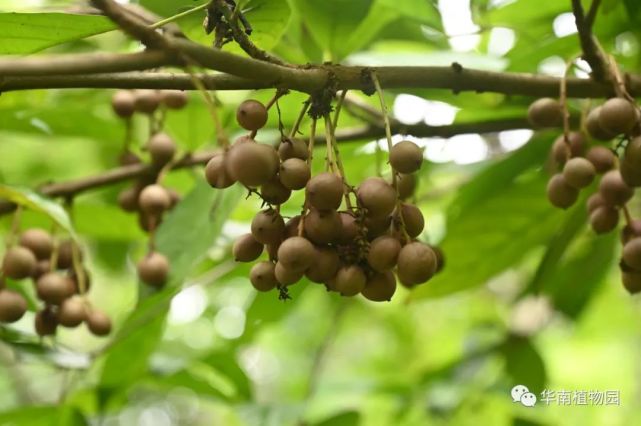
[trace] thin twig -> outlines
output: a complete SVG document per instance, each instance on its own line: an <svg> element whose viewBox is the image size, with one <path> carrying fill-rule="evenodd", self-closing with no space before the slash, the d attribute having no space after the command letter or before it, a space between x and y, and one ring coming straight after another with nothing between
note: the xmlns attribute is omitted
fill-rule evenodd
<svg viewBox="0 0 641 426"><path fill-rule="evenodd" d="M580 42L583 52L583 57L588 63L592 70L592 77L598 81L604 81L609 77L604 54L598 42L593 34L592 29L600 1L594 0L592 4L587 17L585 15L581 0L572 0L572 6L579 35Z"/></svg>

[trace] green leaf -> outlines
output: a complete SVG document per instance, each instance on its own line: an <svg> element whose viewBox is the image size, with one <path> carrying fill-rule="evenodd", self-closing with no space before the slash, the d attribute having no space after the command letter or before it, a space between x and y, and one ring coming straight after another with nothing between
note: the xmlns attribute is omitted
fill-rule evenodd
<svg viewBox="0 0 641 426"><path fill-rule="evenodd" d="M356 426L360 424L360 414L355 411L345 411L347 412L340 413L320 422L314 423L313 422L313 426Z"/></svg>
<svg viewBox="0 0 641 426"><path fill-rule="evenodd" d="M237 398L241 400L250 400L252 397L252 393L251 382L243 370L239 366L237 361L234 356L233 352L227 351L217 351L203 360L206 364L214 368L228 379L235 387Z"/></svg>
<svg viewBox="0 0 641 426"><path fill-rule="evenodd" d="M0 13L0 54L30 54L60 44L113 30L116 26L106 17L94 15L84 15L57 13Z"/></svg>
<svg viewBox="0 0 641 426"><path fill-rule="evenodd" d="M533 393L537 395L544 390L547 379L547 376L544 361L538 351L529 338L514 336L510 336L501 349L505 359L505 366L507 374L511 377L513 385L521 384L527 387Z"/></svg>
<svg viewBox="0 0 641 426"><path fill-rule="evenodd" d="M60 406L28 406L5 412L0 414L0 425L7 426L86 426L88 423L84 416L78 410L73 407L64 405Z"/></svg>

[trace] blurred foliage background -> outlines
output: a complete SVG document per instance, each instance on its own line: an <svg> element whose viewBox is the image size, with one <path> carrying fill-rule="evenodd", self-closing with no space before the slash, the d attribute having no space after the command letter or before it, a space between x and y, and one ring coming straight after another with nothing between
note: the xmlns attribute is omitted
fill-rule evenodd
<svg viewBox="0 0 641 426"><path fill-rule="evenodd" d="M120 211L115 200L124 184L84 193L73 202L74 226L87 250L94 283L88 297L115 318L115 333L108 339L93 338L85 329L61 330L55 340L39 341L33 331L33 313L0 330L0 424L23 425L368 425L631 425L641 417L641 310L637 299L624 292L616 266L619 253L618 235L596 236L588 228L583 204L563 213L549 206L545 194L547 151L557 133L521 130L492 134L418 139L427 155L416 198L428 222L421 240L441 245L446 254L447 268L431 282L410 292L400 287L392 302L380 304L328 294L322 286L300 283L292 289L293 300L280 302L275 293L257 294L247 280L248 267L230 261L230 241L246 231L259 203L235 186L221 193L206 186L200 169L171 172L165 183L184 195L184 201L169 215L159 231L159 248L172 259L172 283L154 295L137 283L134 265L144 252L146 240L134 216ZM246 0L244 4L256 44L291 62L391 65L449 65L453 60L469 68L560 75L567 59L581 53L569 1L505 0ZM3 93L0 99L0 182L17 188L93 175L116 166L125 130L110 110L108 90L46 90ZM102 17L52 14L77 11L83 4L70 1L0 0L0 54L20 54L139 50ZM452 124L523 116L531 99L487 93L480 94L418 89L385 93L397 119L406 123ZM594 31L625 71L638 71L641 9L637 1L603 0ZM199 94L192 92L187 109L168 113L166 128L185 152L214 147L216 134ZM621 406L523 406L513 403L508 392L517 383L535 390L619 390ZM357 182L376 173L375 141L363 140L341 144L349 181ZM241 134L233 116L236 105L250 96L267 102L274 90L218 93L225 127L232 136ZM200 4L191 0L140 0L140 4L161 16L170 16ZM305 97L295 92L279 101L283 122L291 126ZM195 14L177 22L190 37L208 44L212 42L201 30L202 15ZM49 228L52 221L42 214L25 212L22 225ZM278 137L276 114L270 114L269 130L261 131L258 140L271 143ZM141 118L135 124L135 140L143 144L147 123ZM344 112L338 127L359 125L359 120ZM8 233L12 217L0 216L1 234ZM302 200L294 196L285 214L295 214ZM579 112L587 102L574 100L570 108ZM376 99L356 95L376 108ZM633 215L639 215L639 203L633 203Z"/></svg>

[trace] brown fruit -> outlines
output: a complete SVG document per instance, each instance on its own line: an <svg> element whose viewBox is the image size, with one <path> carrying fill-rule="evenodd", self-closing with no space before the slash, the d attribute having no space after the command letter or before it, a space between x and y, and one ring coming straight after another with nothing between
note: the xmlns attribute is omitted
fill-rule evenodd
<svg viewBox="0 0 641 426"><path fill-rule="evenodd" d="M44 307L46 308L41 311L37 312L35 316L35 329L36 333L40 336L55 335L58 324L57 316L55 312L49 308Z"/></svg>
<svg viewBox="0 0 641 426"><path fill-rule="evenodd" d="M633 238L637 237L641 237L641 219L633 219L630 224L625 225L621 232L621 242L624 244Z"/></svg>
<svg viewBox="0 0 641 426"><path fill-rule="evenodd" d="M58 312L58 320L60 325L67 327L75 327L81 324L86 318L86 308L84 302L80 296L73 296L63 301Z"/></svg>
<svg viewBox="0 0 641 426"><path fill-rule="evenodd" d="M559 208L566 209L573 205L578 200L579 191L575 188L569 185L562 174L555 174L549 181L547 187L547 196L552 205Z"/></svg>
<svg viewBox="0 0 641 426"><path fill-rule="evenodd" d="M342 223L339 214L333 210L320 211L315 209L310 209L304 220L304 228L305 234L309 240L316 244L326 244L333 243L339 239L342 228Z"/></svg>
<svg viewBox="0 0 641 426"><path fill-rule="evenodd" d="M283 265L284 268L295 271L305 271L315 260L316 251L314 247L306 238L296 236L287 239L283 241L278 250L277 254L278 262Z"/></svg>
<svg viewBox="0 0 641 426"><path fill-rule="evenodd" d="M235 261L240 262L251 262L257 259L262 253L264 248L263 244L256 241L252 234L248 233L241 236L235 241L232 250Z"/></svg>
<svg viewBox="0 0 641 426"><path fill-rule="evenodd" d="M68 239L63 241L59 245L58 250L58 254L57 265L58 269L68 269L72 267L73 263L73 244L72 240ZM78 248L78 255L82 260L82 253Z"/></svg>
<svg viewBox="0 0 641 426"><path fill-rule="evenodd" d="M167 191L170 197L170 204L169 208L170 210L174 208L182 199L182 196L175 190L171 188L167 188Z"/></svg>
<svg viewBox="0 0 641 426"><path fill-rule="evenodd" d="M359 267L355 265L348 265L340 268L337 272L334 280L333 281L333 289L345 296L354 296L361 292L365 287L367 279L363 270Z"/></svg>
<svg viewBox="0 0 641 426"><path fill-rule="evenodd" d="M288 220L285 225L285 238L289 238L291 237L298 236L298 230L300 223L301 217L300 215L296 215Z"/></svg>
<svg viewBox="0 0 641 426"><path fill-rule="evenodd" d="M397 194L393 187L383 179L378 177L370 177L363 181L357 190L357 197L361 204L367 211L367 216L374 218L379 218L390 215L396 206Z"/></svg>
<svg viewBox="0 0 641 426"><path fill-rule="evenodd" d="M230 176L225 165L225 154L218 153L211 158L207 164L205 170L205 176L208 183L214 188L223 189L229 187L235 183L235 179Z"/></svg>
<svg viewBox="0 0 641 426"><path fill-rule="evenodd" d="M419 208L412 204L406 203L402 203L401 208L401 214L405 228L407 233L410 238L414 238L421 234L424 228L425 224L424 218Z"/></svg>
<svg viewBox="0 0 641 426"><path fill-rule="evenodd" d="M436 256L437 262L437 266L436 273L440 272L443 269L445 265L445 256L443 251L440 247L432 245L428 246L430 247Z"/></svg>
<svg viewBox="0 0 641 426"><path fill-rule="evenodd" d="M178 90L162 90L161 93L162 97L162 101L168 108L173 109L181 109L185 107L188 102L188 95L186 92Z"/></svg>
<svg viewBox="0 0 641 426"><path fill-rule="evenodd" d="M284 186L278 178L274 178L266 183L262 185L260 191L262 199L266 202L273 205L277 205L285 203L291 195L291 190Z"/></svg>
<svg viewBox="0 0 641 426"><path fill-rule="evenodd" d="M253 219L251 225L251 233L257 241L263 244L273 244L280 243L284 235L285 227L284 221L281 215L275 210L268 209L258 212Z"/></svg>
<svg viewBox="0 0 641 426"><path fill-rule="evenodd" d="M362 295L369 300L377 302L390 301L396 290L396 279L394 275L390 270L385 272L375 274L367 280L365 287L361 292Z"/></svg>
<svg viewBox="0 0 641 426"><path fill-rule="evenodd" d="M5 276L14 279L23 279L32 276L35 270L37 261L36 257L31 250L20 246L14 246L6 251L3 261L3 272Z"/></svg>
<svg viewBox="0 0 641 426"><path fill-rule="evenodd" d="M280 166L279 177L281 183L287 188L292 190L296 190L304 188L311 177L311 173L309 165L304 160L296 158L291 158L282 162Z"/></svg>
<svg viewBox="0 0 641 426"><path fill-rule="evenodd" d="M151 157L152 163L157 166L163 166L172 160L176 152L177 148L173 139L168 134L160 132L162 133L157 133L151 137L147 144L147 148Z"/></svg>
<svg viewBox="0 0 641 426"><path fill-rule="evenodd" d="M166 256L158 252L152 252L143 258L137 265L137 270L140 280L147 284L157 288L163 287L168 278L170 267L169 261Z"/></svg>
<svg viewBox="0 0 641 426"><path fill-rule="evenodd" d="M135 96L131 91L127 90L119 90L113 94L111 101L112 108L115 113L120 117L127 118L132 116L135 110Z"/></svg>
<svg viewBox="0 0 641 426"><path fill-rule="evenodd" d="M118 196L118 203L121 209L128 212L134 212L138 210L138 200L140 193L140 189L136 186L132 186L134 187L127 188L121 191Z"/></svg>
<svg viewBox="0 0 641 426"><path fill-rule="evenodd" d="M46 273L50 272L51 268L50 260L41 260L36 263L36 266L32 275L32 279L36 280Z"/></svg>
<svg viewBox="0 0 641 426"><path fill-rule="evenodd" d="M153 184L145 187L140 193L138 201L141 210L146 213L152 215L159 215L169 208L171 201L170 195L165 188L157 184Z"/></svg>
<svg viewBox="0 0 641 426"><path fill-rule="evenodd" d="M392 216L384 216L379 218L375 218L365 217L364 225L367 231L367 237L370 241L388 232L390 228L392 221Z"/></svg>
<svg viewBox="0 0 641 426"><path fill-rule="evenodd" d="M280 158L283 162L287 160L292 158L296 158L302 160L307 160L308 156L308 147L307 142L300 139L291 139L287 138L289 139L282 140L278 148L278 151Z"/></svg>
<svg viewBox="0 0 641 426"><path fill-rule="evenodd" d="M595 146L588 151L586 155L587 160L591 162L595 169L598 174L602 174L614 168L615 166L615 156L612 151L607 148L600 146Z"/></svg>
<svg viewBox="0 0 641 426"><path fill-rule="evenodd" d="M639 117L636 105L634 105L628 100L621 98L611 98L602 105L598 118L600 127L613 134L627 134L638 122Z"/></svg>
<svg viewBox="0 0 641 426"><path fill-rule="evenodd" d="M585 123L586 128L588 132L592 138L601 141L608 141L614 138L617 135L605 129L601 126L599 118L602 108L603 107L599 106L590 111L586 118Z"/></svg>
<svg viewBox="0 0 641 426"><path fill-rule="evenodd" d="M579 132L569 132L568 137L569 145L565 140L565 136L562 134L557 137L551 149L552 155L557 164L564 164L569 158L582 156L585 150L586 142L584 135Z"/></svg>
<svg viewBox="0 0 641 426"><path fill-rule="evenodd" d="M69 272L68 276L72 285L73 290L72 293L77 294L81 293L80 289L79 280L75 272L72 268ZM84 292L84 293L88 292L91 287L92 280L90 272L86 269L83 268Z"/></svg>
<svg viewBox="0 0 641 426"><path fill-rule="evenodd" d="M304 270L291 269L286 267L280 261L275 264L274 270L274 274L276 279L280 285L287 286L292 285L300 281L304 275Z"/></svg>
<svg viewBox="0 0 641 426"><path fill-rule="evenodd" d="M581 157L574 158L571 158L565 165L563 169L563 176L567 184L577 189L581 189L590 185L593 181L596 175L596 169L590 161Z"/></svg>
<svg viewBox="0 0 641 426"><path fill-rule="evenodd" d="M418 177L414 174L399 174L397 177L397 186L399 198L402 200L412 197L415 192L416 188L418 184Z"/></svg>
<svg viewBox="0 0 641 426"><path fill-rule="evenodd" d="M401 141L393 146L389 154L389 161L393 169L398 172L408 174L413 173L419 170L423 161L423 151L416 143L409 141Z"/></svg>
<svg viewBox="0 0 641 426"><path fill-rule="evenodd" d="M589 221L590 219L590 224L594 232L598 234L602 234L610 232L617 227L619 220L619 212L615 208L605 205L597 207L590 213Z"/></svg>
<svg viewBox="0 0 641 426"><path fill-rule="evenodd" d="M328 247L315 247L315 251L314 260L305 273L307 278L311 281L317 283L324 283L333 278L336 274L340 265L340 262L338 254L335 250Z"/></svg>
<svg viewBox="0 0 641 426"><path fill-rule="evenodd" d="M631 294L636 294L641 292L641 272L634 271L630 271L624 270L626 271L622 271L622 282L625 289Z"/></svg>
<svg viewBox="0 0 641 426"><path fill-rule="evenodd" d="M135 110L142 113L148 114L152 114L159 106L162 100L162 97L159 91L153 90L141 89L143 90L136 90L134 93L135 100L134 101Z"/></svg>
<svg viewBox="0 0 641 426"><path fill-rule="evenodd" d="M599 187L599 191L606 203L615 206L621 206L631 199L635 191L624 182L620 173L618 170L612 170L603 175Z"/></svg>
<svg viewBox="0 0 641 426"><path fill-rule="evenodd" d="M238 108L236 114L238 124L245 129L251 131L256 131L262 128L266 124L268 116L267 110L263 104L256 100L250 99L241 103Z"/></svg>
<svg viewBox="0 0 641 426"><path fill-rule="evenodd" d="M620 173L623 180L628 186L632 188L641 186L641 167L633 165L629 162L624 160L620 164Z"/></svg>
<svg viewBox="0 0 641 426"><path fill-rule="evenodd" d="M624 156L623 160L633 166L640 167L641 165L641 137L636 137L629 141L626 147Z"/></svg>
<svg viewBox="0 0 641 426"><path fill-rule="evenodd" d="M372 241L370 244L367 260L370 267L377 272L384 272L393 269L396 265L401 248L401 243L396 238L389 236L380 236Z"/></svg>
<svg viewBox="0 0 641 426"><path fill-rule="evenodd" d="M607 204L600 193L598 192L593 193L588 199L586 204L588 213L592 213L596 208L607 205Z"/></svg>
<svg viewBox="0 0 641 426"><path fill-rule="evenodd" d="M625 264L634 270L641 271L641 237L631 238L623 247L622 258Z"/></svg>
<svg viewBox="0 0 641 426"><path fill-rule="evenodd" d="M398 277L403 285L410 286L420 284L430 279L436 272L438 262L435 252L428 246L418 242L413 242L404 246L400 251L397 262L397 267Z"/></svg>
<svg viewBox="0 0 641 426"><path fill-rule="evenodd" d="M90 332L96 336L105 336L110 334L112 328L111 319L103 312L98 310L92 309L86 313L85 323Z"/></svg>
<svg viewBox="0 0 641 426"><path fill-rule="evenodd" d="M70 278L55 272L49 272L39 278L36 284L37 295L39 299L49 304L58 305L68 298L74 293L75 287Z"/></svg>
<svg viewBox="0 0 641 426"><path fill-rule="evenodd" d="M315 208L319 210L334 210L338 209L341 203L344 191L344 185L341 178L332 173L324 172L313 177L307 182L306 191L307 201Z"/></svg>
<svg viewBox="0 0 641 426"><path fill-rule="evenodd" d="M32 228L25 231L21 234L19 242L20 245L30 250L38 260L48 259L51 255L53 248L53 240L50 234L44 230L36 228Z"/></svg>
<svg viewBox="0 0 641 426"><path fill-rule="evenodd" d="M272 262L264 261L255 264L251 269L249 278L252 285L257 291L266 292L275 288L278 284L275 275L275 266Z"/></svg>
<svg viewBox="0 0 641 426"><path fill-rule="evenodd" d="M0 322L5 323L12 323L18 321L25 313L27 309L27 303L24 297L20 293L7 289L0 289Z"/></svg>
<svg viewBox="0 0 641 426"><path fill-rule="evenodd" d="M542 98L533 102L528 109L528 118L532 126L541 128L546 127L556 127L562 124L563 118L563 112L561 104L556 99L548 98Z"/></svg>
<svg viewBox="0 0 641 426"><path fill-rule="evenodd" d="M237 143L229 150L225 159L226 170L229 176L247 186L252 187L257 187L266 183L275 177L278 170L279 163L278 156L273 147L255 142L246 142L242 143Z"/></svg>
<svg viewBox="0 0 641 426"><path fill-rule="evenodd" d="M338 213L342 224L338 242L341 244L345 245L353 243L360 233L360 229L355 217L351 212L346 211L342 211Z"/></svg>

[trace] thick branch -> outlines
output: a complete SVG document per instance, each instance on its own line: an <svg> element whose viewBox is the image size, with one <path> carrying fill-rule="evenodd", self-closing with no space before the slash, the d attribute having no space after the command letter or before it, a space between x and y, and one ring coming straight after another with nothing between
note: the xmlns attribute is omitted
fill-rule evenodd
<svg viewBox="0 0 641 426"><path fill-rule="evenodd" d="M607 62L599 45L592 32L592 28L600 2L600 0L593 0L587 16L585 15L581 0L572 0L572 6L578 31L580 43L583 51L583 57L588 63L592 70L592 75L595 80L600 81L605 80L608 74L607 69Z"/></svg>

